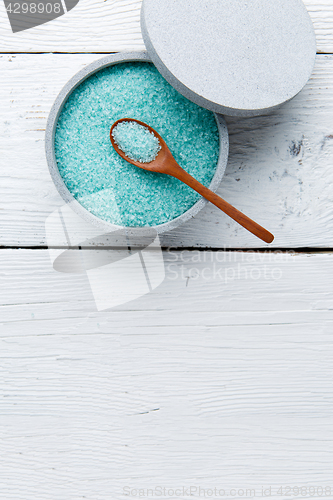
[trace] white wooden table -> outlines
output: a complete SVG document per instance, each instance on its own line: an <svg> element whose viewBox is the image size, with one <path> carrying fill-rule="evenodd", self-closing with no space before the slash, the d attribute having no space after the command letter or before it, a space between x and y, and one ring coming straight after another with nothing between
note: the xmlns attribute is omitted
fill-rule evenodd
<svg viewBox="0 0 333 500"><path fill-rule="evenodd" d="M162 238L163 247L173 247L172 253L165 251L166 280L150 294L111 310L97 311L86 275L57 273L51 266L45 233L45 219L63 203L49 176L44 153L44 131L49 110L59 90L76 71L108 52L144 49L140 32L138 0L82 0L75 9L55 21L18 34L11 33L3 2L0 6L0 72L1 76L0 293L1 316L0 409L0 498L4 500L116 500L129 497L158 498L204 498L247 498L262 497L262 487L272 499L333 497L333 286L333 4L331 0L305 0L316 29L318 49L316 66L310 82L295 99L267 117L227 119L230 135L230 159L218 193L273 232L276 238L272 248L282 252L274 253L212 206L207 206L195 219Z"/></svg>

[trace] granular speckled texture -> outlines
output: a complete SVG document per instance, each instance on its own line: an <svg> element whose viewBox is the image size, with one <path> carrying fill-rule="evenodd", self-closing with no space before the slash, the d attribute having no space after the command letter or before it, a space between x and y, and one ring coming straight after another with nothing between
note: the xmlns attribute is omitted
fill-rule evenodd
<svg viewBox="0 0 333 500"><path fill-rule="evenodd" d="M143 0L141 19L142 35L150 57L163 76L183 95L199 105L222 114L238 116L252 116L268 112L296 95L307 82L313 69L316 53L316 43L314 30L310 16L301 0Z"/></svg>
<svg viewBox="0 0 333 500"><path fill-rule="evenodd" d="M134 118L149 124L164 138L176 160L183 168L205 185L209 185L217 165L219 153L219 134L214 114L187 100L168 84L150 62L125 62L103 69L88 78L75 89L66 102L59 117L55 137L55 151L58 169L69 191L85 208L98 217L113 224L128 226L155 226L172 220L187 211L201 196L176 179L165 175L148 172L131 165L120 157L112 147L109 136L111 124L122 117Z"/></svg>
<svg viewBox="0 0 333 500"><path fill-rule="evenodd" d="M112 130L112 135L115 142L120 149L128 158L141 163L149 163L155 160L161 148L158 138L147 128L133 121L125 121L120 123Z"/></svg>

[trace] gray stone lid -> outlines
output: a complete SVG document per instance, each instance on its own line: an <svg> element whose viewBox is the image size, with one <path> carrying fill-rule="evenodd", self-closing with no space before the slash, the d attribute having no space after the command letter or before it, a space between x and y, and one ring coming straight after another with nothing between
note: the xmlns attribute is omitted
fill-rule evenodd
<svg viewBox="0 0 333 500"><path fill-rule="evenodd" d="M141 19L143 37L150 57L163 76L183 95L196 103L213 111L229 115L248 116L265 113L295 96L307 82L313 69L316 51L315 34L309 14L301 0L143 0Z"/></svg>

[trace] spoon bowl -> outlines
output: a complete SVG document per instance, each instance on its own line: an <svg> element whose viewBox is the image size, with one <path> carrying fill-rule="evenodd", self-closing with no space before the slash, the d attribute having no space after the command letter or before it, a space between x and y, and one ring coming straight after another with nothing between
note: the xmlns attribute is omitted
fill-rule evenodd
<svg viewBox="0 0 333 500"><path fill-rule="evenodd" d="M168 174L168 162L174 160L173 156L164 140L152 127L145 123L141 121L135 119L129 118L123 118L116 121L112 126L110 130L110 137L112 145L118 154L124 159L128 162L138 167L149 171ZM145 163L134 160L126 155L120 148L116 142L113 136L113 132L116 127L123 122L134 122L149 130L159 141L161 148L154 160L148 163Z"/></svg>
<svg viewBox="0 0 333 500"><path fill-rule="evenodd" d="M128 162L142 169L149 171L173 176L193 189L250 232L265 242L270 243L274 240L274 236L268 231L231 205L198 181L189 174L177 163L163 138L151 127L147 124L138 120L130 118L123 118L116 121L112 126L110 130L110 138L112 145L117 153ZM144 163L133 159L126 155L118 145L114 139L113 132L117 125L122 122L134 122L149 130L158 140L161 147L154 160L148 163Z"/></svg>

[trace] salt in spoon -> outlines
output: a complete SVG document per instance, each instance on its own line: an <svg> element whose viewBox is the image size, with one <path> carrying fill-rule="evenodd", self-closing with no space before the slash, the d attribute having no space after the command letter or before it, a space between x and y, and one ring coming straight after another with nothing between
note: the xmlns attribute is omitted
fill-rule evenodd
<svg viewBox="0 0 333 500"><path fill-rule="evenodd" d="M114 148L119 155L128 162L138 167L151 172L167 174L176 178L187 185L217 207L247 230L265 242L270 243L274 240L274 236L268 231L238 210L208 188L203 185L184 170L180 166L174 158L167 145L160 135L151 127L145 123L131 118L123 118L116 121L112 126L110 132L110 136L111 142ZM161 148L154 160L147 163L140 162L130 158L122 151L114 139L113 132L117 125L122 122L134 122L149 130L158 140Z"/></svg>

